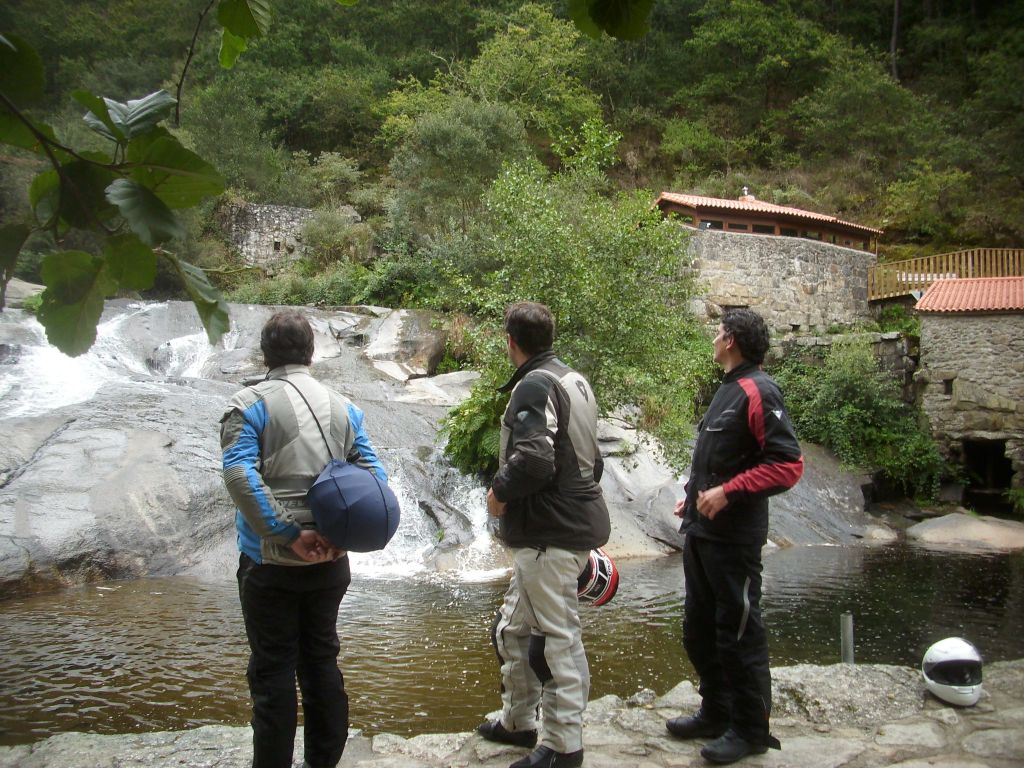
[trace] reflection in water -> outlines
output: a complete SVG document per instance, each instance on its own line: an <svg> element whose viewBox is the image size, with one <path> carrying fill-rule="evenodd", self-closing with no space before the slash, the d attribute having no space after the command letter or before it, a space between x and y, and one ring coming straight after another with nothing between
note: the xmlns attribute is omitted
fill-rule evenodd
<svg viewBox="0 0 1024 768"><path fill-rule="evenodd" d="M249 716L244 674L247 652L234 583L227 574L219 583L180 578L111 583L0 603L0 744L28 743L62 731L119 732L181 729L209 723L244 725ZM1024 555L962 556L896 547L878 549L803 547L776 551L766 557L764 611L769 630L773 665L839 661L839 615L846 610L855 615L856 661L916 665L927 646L943 636L962 635L974 641L987 661L1024 657ZM469 730L499 705L497 665L487 633L505 586L501 582L470 583L418 578L412 583L357 576L341 608L342 667L350 693L353 725L371 733L386 731L402 734ZM623 584L611 605L581 611L593 679L592 698L611 693L626 697L647 686L661 694L692 673L681 646L681 559L676 557L620 563Z"/></svg>

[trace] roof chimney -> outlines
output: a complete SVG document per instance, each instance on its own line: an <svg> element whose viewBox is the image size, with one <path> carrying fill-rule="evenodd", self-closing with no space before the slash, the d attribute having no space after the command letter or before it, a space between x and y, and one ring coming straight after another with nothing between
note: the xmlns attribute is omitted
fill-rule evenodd
<svg viewBox="0 0 1024 768"><path fill-rule="evenodd" d="M742 196L739 197L739 201L746 202L754 202L757 198L753 195L749 194L749 189L747 186L743 186L742 190L743 192Z"/></svg>

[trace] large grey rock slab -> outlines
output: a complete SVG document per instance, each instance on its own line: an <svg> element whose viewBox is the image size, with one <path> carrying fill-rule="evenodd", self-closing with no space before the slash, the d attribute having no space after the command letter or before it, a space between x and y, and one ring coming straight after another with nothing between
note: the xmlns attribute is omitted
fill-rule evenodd
<svg viewBox="0 0 1024 768"><path fill-rule="evenodd" d="M1011 551L1024 549L1024 523L987 516L980 516L962 513L952 513L941 517L923 521L907 529L907 537L929 547L953 549L960 552L971 551Z"/></svg>

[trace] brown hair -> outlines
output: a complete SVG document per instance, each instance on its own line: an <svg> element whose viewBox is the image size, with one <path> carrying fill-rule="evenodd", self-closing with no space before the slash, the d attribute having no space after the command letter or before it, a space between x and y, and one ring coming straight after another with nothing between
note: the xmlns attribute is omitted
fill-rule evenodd
<svg viewBox="0 0 1024 768"><path fill-rule="evenodd" d="M260 346L263 353L265 365L271 369L288 364L311 365L314 348L314 339L312 327L304 315L296 310L282 310L274 314L267 322L262 329Z"/></svg>
<svg viewBox="0 0 1024 768"><path fill-rule="evenodd" d="M510 305L506 308L504 320L505 331L525 354L532 356L548 350L552 348L555 327L554 318L549 308L543 304L530 302L521 302Z"/></svg>

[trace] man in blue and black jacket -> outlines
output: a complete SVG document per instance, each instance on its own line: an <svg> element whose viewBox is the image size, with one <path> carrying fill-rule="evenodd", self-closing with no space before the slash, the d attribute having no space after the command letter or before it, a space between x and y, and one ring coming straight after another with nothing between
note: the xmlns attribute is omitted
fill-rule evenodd
<svg viewBox="0 0 1024 768"><path fill-rule="evenodd" d="M692 716L669 719L667 730L679 738L715 737L700 753L711 762L726 764L779 745L769 732L771 689L767 638L760 611L762 546L768 541L768 497L793 487L803 473L803 457L777 385L760 367L769 346L769 333L762 318L748 308L725 312L713 343L715 361L726 374L699 426L685 498L676 504L676 515L683 518L685 591L684 646L700 679L701 709Z"/></svg>
<svg viewBox="0 0 1024 768"><path fill-rule="evenodd" d="M237 581L250 654L247 675L252 702L253 768L291 768L297 719L296 678L302 693L304 724L304 767L333 768L340 760L348 737L349 709L344 679L336 663L340 648L336 625L340 605L352 578L347 553L337 550L317 531L305 494L331 456L343 457L386 481L387 476L363 426L363 412L345 397L315 380L310 371L314 349L314 331L299 310L283 310L272 315L261 332L261 348L268 371L266 379L233 395L221 420L224 483L236 507L235 517L240 554Z"/></svg>

